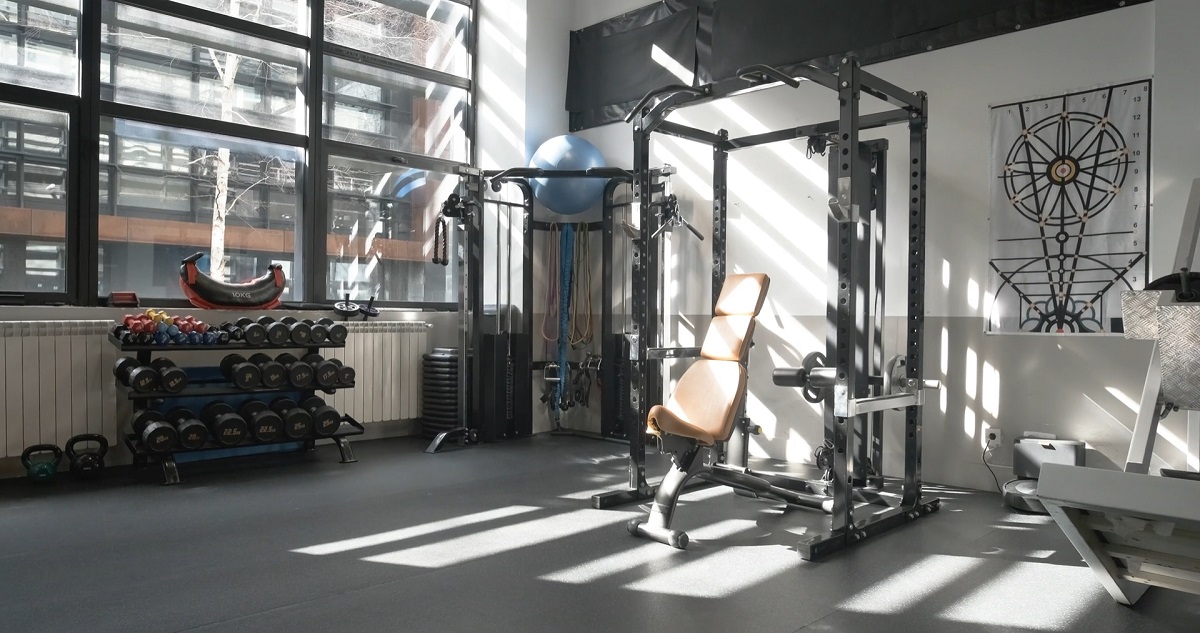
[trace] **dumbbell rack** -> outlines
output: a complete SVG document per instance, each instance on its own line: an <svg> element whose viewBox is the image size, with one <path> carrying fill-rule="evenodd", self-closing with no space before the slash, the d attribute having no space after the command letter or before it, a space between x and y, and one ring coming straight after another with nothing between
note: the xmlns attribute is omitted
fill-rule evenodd
<svg viewBox="0 0 1200 633"><path fill-rule="evenodd" d="M211 439L206 446L196 449L179 449L164 453L149 452L143 446L140 438L131 433L122 433L122 440L133 456L135 467L144 467L154 460L161 466L164 486L181 483L175 458L176 454L235 450L241 448L296 444L302 444L305 450L313 450L317 439L331 439L338 446L342 463L356 463L348 438L365 433L364 427L350 416L343 413L341 426L330 436L314 436L298 439L284 438L271 442L253 442L248 440L232 447L219 445ZM243 389L235 386L219 375L218 368L188 368L189 382L185 390L175 393L162 391L138 392L119 382L115 385L118 393L138 405L186 398L211 398L221 396L253 396L257 394L301 394L297 402L327 389L314 387L299 388L289 385L274 389L263 388ZM345 348L344 344L324 343L317 345L256 346L236 341L220 345L143 345L123 343L110 332L108 340L122 352L134 354L141 365L149 365L154 353L174 355L181 352L198 351L225 353L240 351L270 352L304 349L311 354L324 349ZM355 385L340 385L329 390L353 389ZM202 374L211 369L212 379L200 375L193 381L194 374Z"/></svg>

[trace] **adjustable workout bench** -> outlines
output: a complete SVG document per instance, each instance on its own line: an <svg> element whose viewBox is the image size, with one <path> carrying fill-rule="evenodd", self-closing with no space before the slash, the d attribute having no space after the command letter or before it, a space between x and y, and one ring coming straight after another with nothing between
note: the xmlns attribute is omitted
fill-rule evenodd
<svg viewBox="0 0 1200 633"><path fill-rule="evenodd" d="M700 357L681 377L669 401L649 409L646 432L660 439L663 452L671 454L672 467L658 486L648 520L634 519L627 526L631 533L682 549L688 545L687 533L671 528L674 510L686 482L697 476L717 484L726 485L791 504L819 508L831 500L778 487L748 470L719 464L706 464L699 457L702 451L730 438L735 426L737 410L746 392L748 355L757 317L764 303L770 280L765 274L729 275L725 280L703 343Z"/></svg>

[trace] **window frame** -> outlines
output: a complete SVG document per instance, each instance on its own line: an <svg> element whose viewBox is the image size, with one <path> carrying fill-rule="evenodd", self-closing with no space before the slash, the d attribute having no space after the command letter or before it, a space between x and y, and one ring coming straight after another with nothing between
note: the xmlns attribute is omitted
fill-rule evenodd
<svg viewBox="0 0 1200 633"><path fill-rule="evenodd" d="M326 296L331 258L326 251L330 205L327 181L329 157L335 156L389 163L456 176L477 159L478 0L445 0L468 8L464 37L469 77L463 77L324 41L325 0L306 0L309 22L307 30L270 26L172 0L81 0L78 17L78 93L74 95L13 84L0 84L4 91L2 102L66 113L68 122L67 151L65 291L60 293L17 292L0 298L0 304L106 306L107 297L100 296L100 259L99 220L101 213L101 119L107 117L302 148L305 157L297 163L296 187L301 210L294 229L299 232L292 283L295 294L289 304L301 307L323 307L337 299ZM103 24L112 19L119 4L299 49L307 59L300 67L300 88L307 109L302 122L304 132L289 132L116 102L101 82L103 66L117 63L102 40ZM467 145L466 163L325 139L323 117L326 55L467 91L463 124ZM447 311L457 310L457 302L376 301L381 307ZM143 303L166 307L187 307L187 300L139 296Z"/></svg>

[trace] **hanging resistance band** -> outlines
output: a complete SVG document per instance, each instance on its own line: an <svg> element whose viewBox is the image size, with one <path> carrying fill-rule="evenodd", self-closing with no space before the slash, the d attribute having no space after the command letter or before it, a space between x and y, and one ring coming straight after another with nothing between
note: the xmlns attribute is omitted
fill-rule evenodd
<svg viewBox="0 0 1200 633"><path fill-rule="evenodd" d="M558 352L557 356L560 369L560 380L557 386L555 401L553 406L556 414L565 400L565 395L568 387L569 365L567 354L570 336L569 329L570 306L572 293L572 277L574 262L574 225L568 224L562 227L560 260L561 264L560 277L558 316Z"/></svg>
<svg viewBox="0 0 1200 633"><path fill-rule="evenodd" d="M541 334L546 343L558 341L559 331L548 331L548 325L552 322L557 329L558 325L559 304L559 272L560 268L559 257L560 227L555 223L550 223L547 242L547 291L544 316L541 326Z"/></svg>
<svg viewBox="0 0 1200 633"><path fill-rule="evenodd" d="M593 336L592 297L592 268L590 264L590 239L586 224L581 223L577 231L575 242L574 267L576 279L572 291L572 306L570 336L570 344L573 349L578 349L589 344Z"/></svg>

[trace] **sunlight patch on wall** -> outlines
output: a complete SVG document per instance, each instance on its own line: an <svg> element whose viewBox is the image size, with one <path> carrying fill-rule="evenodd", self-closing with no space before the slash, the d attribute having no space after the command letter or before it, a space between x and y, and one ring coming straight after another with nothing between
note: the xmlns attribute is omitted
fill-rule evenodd
<svg viewBox="0 0 1200 633"><path fill-rule="evenodd" d="M651 54L651 59L679 79L682 83L689 86L694 83L695 75L682 64L661 48L657 44L653 44Z"/></svg>
<svg viewBox="0 0 1200 633"><path fill-rule="evenodd" d="M807 293L812 297L818 299L825 299L826 291L825 280L812 271L810 267L802 263L790 254L790 249L785 249L755 221L748 219L730 219L729 223L736 229L741 231L751 243L756 245L758 251L775 262L778 267L791 272L795 282Z"/></svg>
<svg viewBox="0 0 1200 633"><path fill-rule="evenodd" d="M978 389L978 355L973 348L969 347L966 351L965 360L966 364L965 369L965 393L969 398L974 399L977 397Z"/></svg>
<svg viewBox="0 0 1200 633"><path fill-rule="evenodd" d="M994 419L999 419L1000 395L1000 373L998 369L989 362L985 361L983 365L983 381L982 404L984 411Z"/></svg>
<svg viewBox="0 0 1200 633"><path fill-rule="evenodd" d="M677 172L673 177L679 178L688 188L692 190L696 198L709 202L713 199L712 185L707 174L702 176L683 159L683 155L691 155L693 163L700 162L696 155L701 154L706 158L711 160L704 148L698 144L669 137L665 137L656 146L655 153L661 162L676 167Z"/></svg>
<svg viewBox="0 0 1200 633"><path fill-rule="evenodd" d="M943 376L948 376L949 370L949 335L948 328L944 326L941 329L940 363L940 371Z"/></svg>

